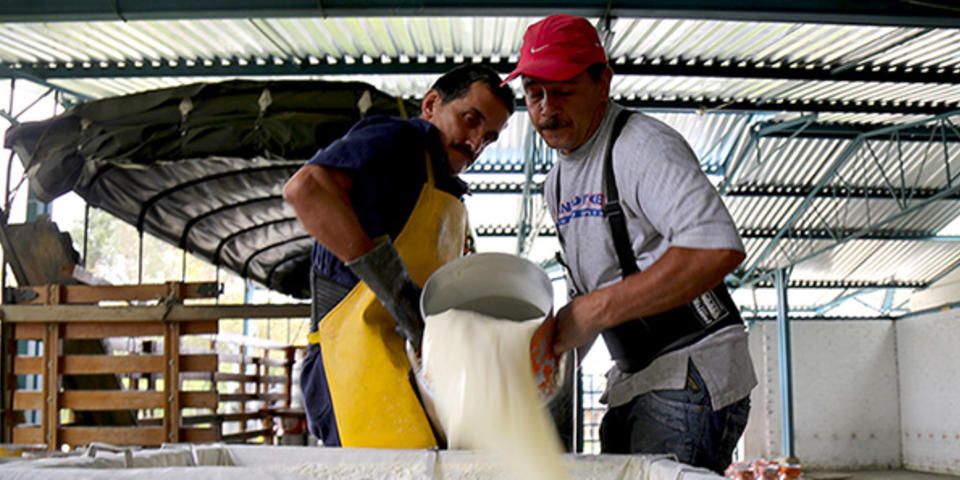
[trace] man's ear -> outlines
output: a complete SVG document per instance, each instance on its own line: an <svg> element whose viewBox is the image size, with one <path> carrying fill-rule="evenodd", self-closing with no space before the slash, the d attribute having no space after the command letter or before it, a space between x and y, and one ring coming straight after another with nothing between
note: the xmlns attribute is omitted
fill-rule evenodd
<svg viewBox="0 0 960 480"><path fill-rule="evenodd" d="M605 90L602 94L603 98L605 99L609 98L611 84L613 72L611 67L607 66L603 71L601 75L601 81L605 85Z"/></svg>
<svg viewBox="0 0 960 480"><path fill-rule="evenodd" d="M437 109L441 103L441 98L439 93L434 89L430 89L424 96L421 103L421 116L424 120L431 121L436 113Z"/></svg>

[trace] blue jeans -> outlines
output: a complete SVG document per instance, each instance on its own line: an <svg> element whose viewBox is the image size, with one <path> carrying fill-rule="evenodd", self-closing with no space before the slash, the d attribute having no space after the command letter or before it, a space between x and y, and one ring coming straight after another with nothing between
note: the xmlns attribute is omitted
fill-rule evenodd
<svg viewBox="0 0 960 480"><path fill-rule="evenodd" d="M603 453L627 453L674 454L680 462L712 470L722 475L725 468L731 463L733 451L745 427L749 411L749 396L718 411L712 411L710 397L704 382L696 368L689 363L687 382L685 389L652 391L638 396L628 403L608 410L601 421L600 432L601 448Z"/></svg>

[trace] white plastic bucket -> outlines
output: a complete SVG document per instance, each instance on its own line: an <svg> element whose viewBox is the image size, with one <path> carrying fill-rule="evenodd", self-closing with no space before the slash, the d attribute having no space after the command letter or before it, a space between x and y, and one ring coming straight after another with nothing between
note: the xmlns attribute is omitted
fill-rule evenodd
<svg viewBox="0 0 960 480"><path fill-rule="evenodd" d="M489 252L468 255L452 261L435 271L425 284L420 301L421 312L424 318L454 308L472 311L504 320L538 320L542 322L531 341L531 361L534 372L534 378L541 400L547 405L559 394L563 386L572 376L573 362L568 352L558 356L553 351L553 338L555 334L556 323L553 317L553 289L549 277L540 266L519 256L502 253ZM432 398L423 403L428 404L428 413L432 413Z"/></svg>
<svg viewBox="0 0 960 480"><path fill-rule="evenodd" d="M527 320L546 317L552 314L553 304L553 289L547 273L538 265L519 256L502 253L487 252L464 256L448 263L434 272L424 286L420 301L421 312L425 318L430 315L437 314L452 308L468 310L498 318L517 320Z"/></svg>

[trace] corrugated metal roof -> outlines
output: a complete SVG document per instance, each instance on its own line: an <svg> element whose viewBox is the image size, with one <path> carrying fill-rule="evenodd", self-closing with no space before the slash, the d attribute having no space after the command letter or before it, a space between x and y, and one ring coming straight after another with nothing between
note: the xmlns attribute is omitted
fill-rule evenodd
<svg viewBox="0 0 960 480"><path fill-rule="evenodd" d="M524 29L537 18L445 17L343 17L334 18L273 18L0 24L0 61L12 67L44 67L44 73L78 78L87 75L104 76L96 67L107 68L119 76L164 74L163 66L198 75L213 66L250 66L291 65L294 69L285 73L293 76L297 67L376 64L387 71L400 65L435 61L457 62L485 59L508 66L516 61ZM697 66L723 66L742 71L742 78L723 78L702 73L685 76L640 75L616 78L613 94L625 98L700 98L770 100L826 100L952 103L960 102L960 86L924 83L906 85L877 77L877 82L828 81L850 71L939 71L956 76L960 63L960 31L945 29L663 19L615 19L608 47L615 70L645 65L689 65L691 74ZM115 81L109 90L98 90L87 84L57 79L56 84L93 96L116 95L170 84ZM426 80L397 85L393 77L383 80L405 96L419 96ZM778 80L791 71L815 72L821 81ZM763 78L749 78L753 66L768 68Z"/></svg>
<svg viewBox="0 0 960 480"><path fill-rule="evenodd" d="M851 144L852 138L766 137L752 143L750 135L769 122L789 121L808 111L818 124L871 129L914 123L960 107L960 29L943 28L652 18L614 18L607 44L616 73L611 95L626 105L643 106L686 136L705 169L728 191L755 185L763 191L747 196L729 194L724 198L739 227L777 233L795 213L800 212L788 235L755 267L762 272L832 246L823 253L794 267L791 279L928 282L960 260L960 245L949 241L860 239L841 242L819 238L809 232L857 230L895 216L926 198L954 185L959 167L958 143L898 142L889 136L870 141L828 178L830 168ZM516 60L524 29L538 17L380 17L366 16L13 23L0 23L0 75L30 78L96 99L200 81L283 76L292 79L360 80L399 97L418 98L443 69L465 61L481 61L507 72ZM524 182L521 166L531 150L531 128L522 111L468 174L470 181L516 185ZM951 196L879 225L887 231L936 232L960 214L960 202ZM520 193L476 194L468 202L474 226L515 224L522 199ZM836 194L811 199L804 210L806 194L788 190L816 187L823 179L827 188L873 189L870 195ZM755 264L774 239L747 237L746 269ZM557 245L554 237L541 236L529 253L538 260L550 258ZM480 237L480 247L516 250L515 237ZM925 197L881 198L884 189L925 189ZM809 293L809 305L824 304L843 293L828 290ZM948 116L944 136L956 131L960 119ZM541 202L535 201L535 220L543 220ZM532 178L536 185L544 178L540 172ZM551 165L552 155L540 160Z"/></svg>

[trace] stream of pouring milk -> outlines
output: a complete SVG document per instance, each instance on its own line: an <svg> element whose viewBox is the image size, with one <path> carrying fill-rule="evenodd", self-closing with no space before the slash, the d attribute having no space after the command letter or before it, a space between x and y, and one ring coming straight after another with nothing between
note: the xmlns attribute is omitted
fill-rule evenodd
<svg viewBox="0 0 960 480"><path fill-rule="evenodd" d="M516 479L569 479L562 462L560 442L554 426L538 397L533 377L529 351L530 339L543 318L521 322L500 320L470 311L455 309L427 317L422 348L424 373L429 383L439 418L451 449L477 449L496 452Z"/></svg>

